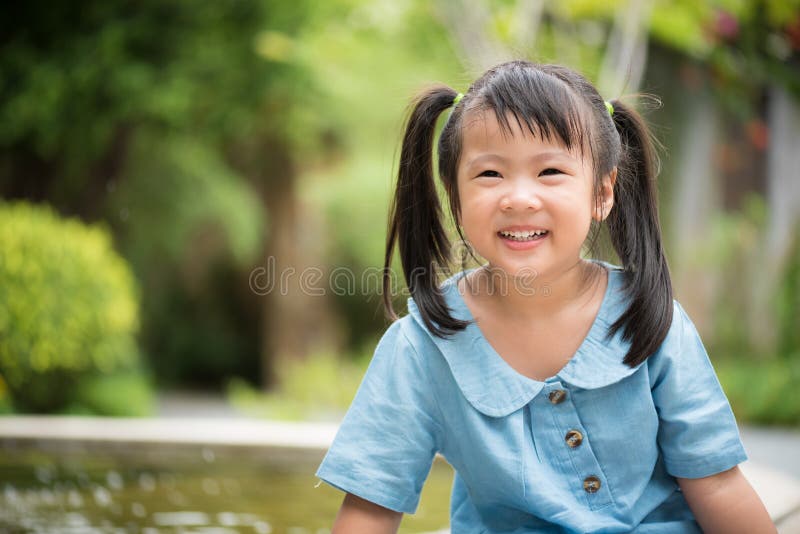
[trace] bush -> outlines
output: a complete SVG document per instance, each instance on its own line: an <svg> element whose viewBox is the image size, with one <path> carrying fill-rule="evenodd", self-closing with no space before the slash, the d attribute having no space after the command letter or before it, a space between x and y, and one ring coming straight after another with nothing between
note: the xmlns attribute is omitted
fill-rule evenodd
<svg viewBox="0 0 800 534"><path fill-rule="evenodd" d="M759 361L742 358L728 358L715 360L713 365L738 421L744 423L759 425L796 426L800 425L800 396L796 395L797 384L800 383L800 352L796 354L770 358Z"/></svg>
<svg viewBox="0 0 800 534"><path fill-rule="evenodd" d="M94 375L88 376L81 380L75 389L75 395L64 411L70 414L100 414L108 416L146 416L152 414L155 410L155 398L150 379L141 371L132 370L108 375Z"/></svg>
<svg viewBox="0 0 800 534"><path fill-rule="evenodd" d="M8 389L3 377L0 373L0 415L10 413L11 411L11 404Z"/></svg>
<svg viewBox="0 0 800 534"><path fill-rule="evenodd" d="M278 369L280 387L276 391L260 392L243 380L235 378L229 382L227 392L230 403L237 409L251 416L271 419L290 420L339 421L347 410L353 399L369 363L368 352L363 350L357 359L350 354L341 358L329 353L315 353L306 358L288 362Z"/></svg>
<svg viewBox="0 0 800 534"><path fill-rule="evenodd" d="M133 277L126 263L113 249L107 228L97 226L88 226L76 220L59 218L51 208L19 202L10 204L0 203L0 374L4 379L14 408L23 411L56 411L65 408L75 396L77 382L93 375L111 373L138 365L139 356L135 336L138 326L138 296Z"/></svg>

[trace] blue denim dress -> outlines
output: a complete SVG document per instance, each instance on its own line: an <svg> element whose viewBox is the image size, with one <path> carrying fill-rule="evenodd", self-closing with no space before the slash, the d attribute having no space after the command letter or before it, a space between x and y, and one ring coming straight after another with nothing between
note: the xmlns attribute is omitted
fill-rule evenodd
<svg viewBox="0 0 800 534"><path fill-rule="evenodd" d="M629 345L620 332L608 342L604 334L628 306L622 288L622 269L600 261L609 270L608 285L595 321L573 358L554 376L540 382L518 373L493 349L474 322L448 339L437 338L424 327L415 301L408 299L409 314L390 325L378 344L358 391L316 475L330 485L396 511L414 513L436 452L440 453L455 470L450 509L450 526L453 533L689 533L701 531L674 477L701 478L730 469L748 458L741 442L736 420L693 323L676 300L672 325L660 349L633 369L621 362ZM454 317L474 321L456 283L462 271L443 282L442 291Z"/></svg>

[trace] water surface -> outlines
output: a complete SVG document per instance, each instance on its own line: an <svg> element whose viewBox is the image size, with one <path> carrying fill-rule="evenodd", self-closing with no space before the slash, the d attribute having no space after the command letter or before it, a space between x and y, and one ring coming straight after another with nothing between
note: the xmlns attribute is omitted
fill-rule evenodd
<svg viewBox="0 0 800 534"><path fill-rule="evenodd" d="M17 440L0 440L0 532L19 533L198 533L327 534L344 495L318 479L313 475L323 454L282 449L268 450L209 447L100 444L65 444ZM447 526L452 469L443 460L437 460L426 483L417 514L404 516L400 532L415 533L437 530Z"/></svg>

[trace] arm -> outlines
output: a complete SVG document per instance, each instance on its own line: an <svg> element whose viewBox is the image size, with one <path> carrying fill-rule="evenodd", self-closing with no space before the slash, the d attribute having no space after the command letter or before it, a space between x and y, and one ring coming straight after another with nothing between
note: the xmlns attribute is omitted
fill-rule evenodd
<svg viewBox="0 0 800 534"><path fill-rule="evenodd" d="M714 475L700 478L676 478L691 509L704 532L710 534L722 533L727 534L746 534L777 533L776 528L762 502L737 465L733 468Z"/></svg>
<svg viewBox="0 0 800 534"><path fill-rule="evenodd" d="M411 317L395 321L381 339L357 392L316 474L318 478L339 490L352 495L345 498L335 523L337 532L374 532L396 532L399 516L392 516L388 510L404 513L415 513L422 489L441 441L442 431L438 418L439 410L426 362L402 330ZM369 528L376 523L383 524L387 516L395 518L384 527Z"/></svg>
<svg viewBox="0 0 800 534"><path fill-rule="evenodd" d="M347 492L332 529L332 534L395 534L398 530L403 514L378 505Z"/></svg>

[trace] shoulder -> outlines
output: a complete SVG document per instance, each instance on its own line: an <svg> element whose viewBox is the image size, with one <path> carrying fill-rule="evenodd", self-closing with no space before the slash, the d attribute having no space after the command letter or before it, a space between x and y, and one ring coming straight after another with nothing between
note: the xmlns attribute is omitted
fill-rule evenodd
<svg viewBox="0 0 800 534"><path fill-rule="evenodd" d="M392 360L392 364L398 370L405 369L410 372L427 371L431 364L432 357L438 352L436 345L432 342L424 329L415 321L411 315L406 315L390 323L378 343L373 356L373 363L377 360Z"/></svg>
<svg viewBox="0 0 800 534"><path fill-rule="evenodd" d="M688 336L692 336L696 334L695 326L687 313L678 300L673 299L672 314L672 322L660 349L665 349L669 350L680 349Z"/></svg>
<svg viewBox="0 0 800 534"><path fill-rule="evenodd" d="M670 347L679 350L690 348L689 344L700 342L700 337L694 323L684 308L677 300L673 299L673 314L672 323L665 341L669 343Z"/></svg>
<svg viewBox="0 0 800 534"><path fill-rule="evenodd" d="M392 322L383 334L376 346L353 403L361 407L354 411L360 413L365 405L380 406L393 412L396 408L395 404L403 405L418 412L427 414L427 419L438 419L434 390L438 382L431 378L430 367L427 356L413 340L415 330L407 318L403 317ZM388 407L384 401L389 401L392 407Z"/></svg>
<svg viewBox="0 0 800 534"><path fill-rule="evenodd" d="M456 333L451 339L445 340L437 338L415 318L413 314L408 314L391 323L379 343L374 356L372 364L387 368L396 376L404 375L415 382L418 387L426 387L434 397L451 394L452 376L451 361L458 360L458 356L465 356L464 332ZM472 372L465 363L456 367L463 372Z"/></svg>
<svg viewBox="0 0 800 534"><path fill-rule="evenodd" d="M399 348L406 352L416 354L423 352L428 348L425 343L425 332L410 315L406 315L390 323L378 343L378 349L395 349Z"/></svg>
<svg viewBox="0 0 800 534"><path fill-rule="evenodd" d="M693 322L686 311L678 301L673 298L673 314L671 326L659 350L648 358L649 366L651 373L651 378L657 382L665 373L674 372L679 369L683 369L688 373L693 369L698 372L704 369L713 370L707 351ZM701 372L698 376L704 376Z"/></svg>
<svg viewBox="0 0 800 534"><path fill-rule="evenodd" d="M654 357L670 355L680 351L687 343L699 340L699 336L694 324L686 311L677 299L672 298L672 317L667 333L657 351L649 356L646 361L650 361ZM605 263L609 270L610 299L608 305L601 308L601 318L608 328L620 319L629 309L632 304L632 298L625 289L628 273L620 267Z"/></svg>

